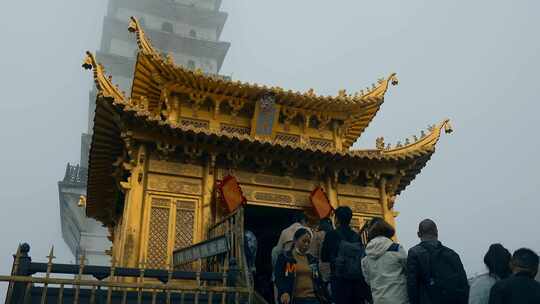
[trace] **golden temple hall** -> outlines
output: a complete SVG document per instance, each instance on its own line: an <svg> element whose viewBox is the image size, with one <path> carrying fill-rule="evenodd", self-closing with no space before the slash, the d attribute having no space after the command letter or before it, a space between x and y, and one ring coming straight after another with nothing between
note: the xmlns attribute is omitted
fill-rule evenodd
<svg viewBox="0 0 540 304"><path fill-rule="evenodd" d="M260 250L268 250L264 243L275 242L281 230L290 223L290 215L303 210L314 223L318 218L313 210L312 193L317 187L323 190L331 207L348 206L354 211L353 226L359 230L368 219L380 217L394 225L397 213L394 209L396 198L413 180L429 160L443 131L451 132L449 120L444 120L418 135L395 146L388 145L379 137L372 149L354 149L353 145L372 121L383 103L387 90L398 83L395 73L380 80L370 88L351 95L342 90L335 96L319 96L311 89L305 93L237 81L176 65L173 58L156 50L136 19L132 17L129 29L139 46L130 96L120 90L91 53L87 53L83 67L92 70L98 92L92 138L85 208L87 216L95 218L108 228L113 245L110 254L118 266L164 268L173 264L173 252L213 238L217 227L230 219L231 212L223 202L218 187L226 176L234 176L246 201L242 208L242 229L253 231L258 236Z"/></svg>

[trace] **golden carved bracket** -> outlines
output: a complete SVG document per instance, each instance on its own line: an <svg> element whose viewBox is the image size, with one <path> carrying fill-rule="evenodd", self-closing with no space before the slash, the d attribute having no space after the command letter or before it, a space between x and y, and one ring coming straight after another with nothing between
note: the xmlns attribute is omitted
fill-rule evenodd
<svg viewBox="0 0 540 304"><path fill-rule="evenodd" d="M348 183L351 183L360 176L360 170L358 169L345 168L341 171L343 171L343 173L347 178Z"/></svg>
<svg viewBox="0 0 540 304"><path fill-rule="evenodd" d="M290 176L292 176L294 172L299 166L298 162L297 161L289 160L282 160L281 163L283 167L285 175Z"/></svg>
<svg viewBox="0 0 540 304"><path fill-rule="evenodd" d="M243 108L245 104L245 100L244 99L236 98L229 98L227 101L232 110L231 112L231 116L236 117L241 109Z"/></svg>
<svg viewBox="0 0 540 304"><path fill-rule="evenodd" d="M316 180L320 181L325 171L325 167L319 164L310 164L308 167L309 171L313 174Z"/></svg>
<svg viewBox="0 0 540 304"><path fill-rule="evenodd" d="M192 162L194 162L203 155L203 150L193 146L184 146L183 149L184 155L188 157L187 158L186 161L194 163Z"/></svg>
<svg viewBox="0 0 540 304"><path fill-rule="evenodd" d="M256 158L255 156L256 171L259 173L266 171L268 167L270 167L272 163L272 159L266 157L262 157L258 156Z"/></svg>
<svg viewBox="0 0 540 304"><path fill-rule="evenodd" d="M176 148L176 146L171 144L161 142L157 142L156 144L156 148L159 153L158 152L158 157L161 159L169 159L170 156L175 152Z"/></svg>
<svg viewBox="0 0 540 304"><path fill-rule="evenodd" d="M231 167L235 169L236 169L241 162L245 159L245 155L244 154L236 153L238 152L229 151L226 155L227 160L231 163Z"/></svg>

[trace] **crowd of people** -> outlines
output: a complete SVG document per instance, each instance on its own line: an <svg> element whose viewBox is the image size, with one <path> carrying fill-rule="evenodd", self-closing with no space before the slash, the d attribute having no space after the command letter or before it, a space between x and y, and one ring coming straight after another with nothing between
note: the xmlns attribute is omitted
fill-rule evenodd
<svg viewBox="0 0 540 304"><path fill-rule="evenodd" d="M438 238L438 229L436 223L429 219L421 221L418 228L420 243L407 251L403 246L395 242L395 229L381 218L372 219L367 226L367 241L362 242L361 236L350 227L352 212L349 207L340 207L335 210L335 229L330 219L323 219L317 228L312 230L308 227L305 215L299 214L292 225L282 231L278 242L272 251L274 298L275 304L360 304L364 303L385 304L467 304L540 303L540 283L535 280L539 266L539 256L533 251L526 248L518 249L512 254L500 244L492 244L483 259L489 273L475 277L469 281L459 256L456 252L442 244Z"/></svg>

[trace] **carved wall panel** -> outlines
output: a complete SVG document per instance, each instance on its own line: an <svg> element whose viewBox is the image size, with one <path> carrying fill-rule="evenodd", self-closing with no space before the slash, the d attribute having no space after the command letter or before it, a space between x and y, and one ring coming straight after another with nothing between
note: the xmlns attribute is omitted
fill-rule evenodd
<svg viewBox="0 0 540 304"><path fill-rule="evenodd" d="M203 169L201 166L183 163L170 161L166 161L154 159L150 159L149 168L149 172L165 173L173 175L180 175L185 176L202 178L203 173Z"/></svg>
<svg viewBox="0 0 540 304"><path fill-rule="evenodd" d="M179 194L183 194L200 195L202 192L202 185L201 180L190 178L169 176L153 174L148 175L148 190L160 191Z"/></svg>
<svg viewBox="0 0 540 304"><path fill-rule="evenodd" d="M356 213L382 215L383 211L379 201L374 199L365 199L367 198L362 199L351 197L339 196L338 198L340 206L349 206L355 214Z"/></svg>
<svg viewBox="0 0 540 304"><path fill-rule="evenodd" d="M168 202L159 200L153 200L151 208L150 217L148 242L147 255L147 268L165 268L167 264L168 248L169 226L170 209L161 207Z"/></svg>
<svg viewBox="0 0 540 304"><path fill-rule="evenodd" d="M253 203L268 204L288 208L303 208L310 207L311 205L309 197L309 192L282 190L262 187L258 187L243 185L242 187L244 195L245 195L249 203Z"/></svg>
<svg viewBox="0 0 540 304"><path fill-rule="evenodd" d="M315 181L293 178L285 176L270 175L266 174L243 171L238 170L233 173L238 180L241 185L255 185L264 187L279 188L294 189L307 191L311 191L318 185ZM224 175L224 170L218 170L218 179L222 179Z"/></svg>
<svg viewBox="0 0 540 304"><path fill-rule="evenodd" d="M380 195L380 192L378 188L374 187L364 187L355 185L345 184L338 184L337 189L338 194L340 195L344 195L370 198L379 199Z"/></svg>

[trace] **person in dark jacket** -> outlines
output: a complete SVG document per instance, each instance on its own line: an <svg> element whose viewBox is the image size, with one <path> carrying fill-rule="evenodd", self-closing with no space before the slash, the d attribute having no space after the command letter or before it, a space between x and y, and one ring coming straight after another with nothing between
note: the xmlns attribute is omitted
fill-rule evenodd
<svg viewBox="0 0 540 304"><path fill-rule="evenodd" d="M331 273L331 284L332 296L336 304L361 304L371 300L371 294L368 286L364 279L352 280L341 278L336 276L336 266L335 264L339 249L340 243L343 240L353 243L358 243L361 241L359 235L351 229L350 224L352 217L352 210L346 206L342 206L335 209L336 223L336 229L327 233L323 242L321 250L321 261L330 263Z"/></svg>
<svg viewBox="0 0 540 304"><path fill-rule="evenodd" d="M466 274L459 255L451 249L444 246L438 239L438 230L435 222L429 219L425 219L419 223L418 236L421 240L419 244L410 249L408 253L407 264L407 289L410 304L440 304L444 303L461 304L466 304L468 300L469 287ZM438 268L439 265L443 265L445 269Z"/></svg>
<svg viewBox="0 0 540 304"><path fill-rule="evenodd" d="M279 303L288 304L317 304L321 303L326 304L326 297L324 287L318 267L318 259L308 253L311 240L311 234L307 229L301 228L294 233L292 248L289 250L280 254L277 259L275 269L275 281L278 292L278 299Z"/></svg>
<svg viewBox="0 0 540 304"><path fill-rule="evenodd" d="M511 264L513 275L506 279L497 282L491 289L489 300L489 304L535 304L540 303L540 283L534 279L538 271L539 263L539 256L532 250L526 248L522 248L515 251L512 257Z"/></svg>

